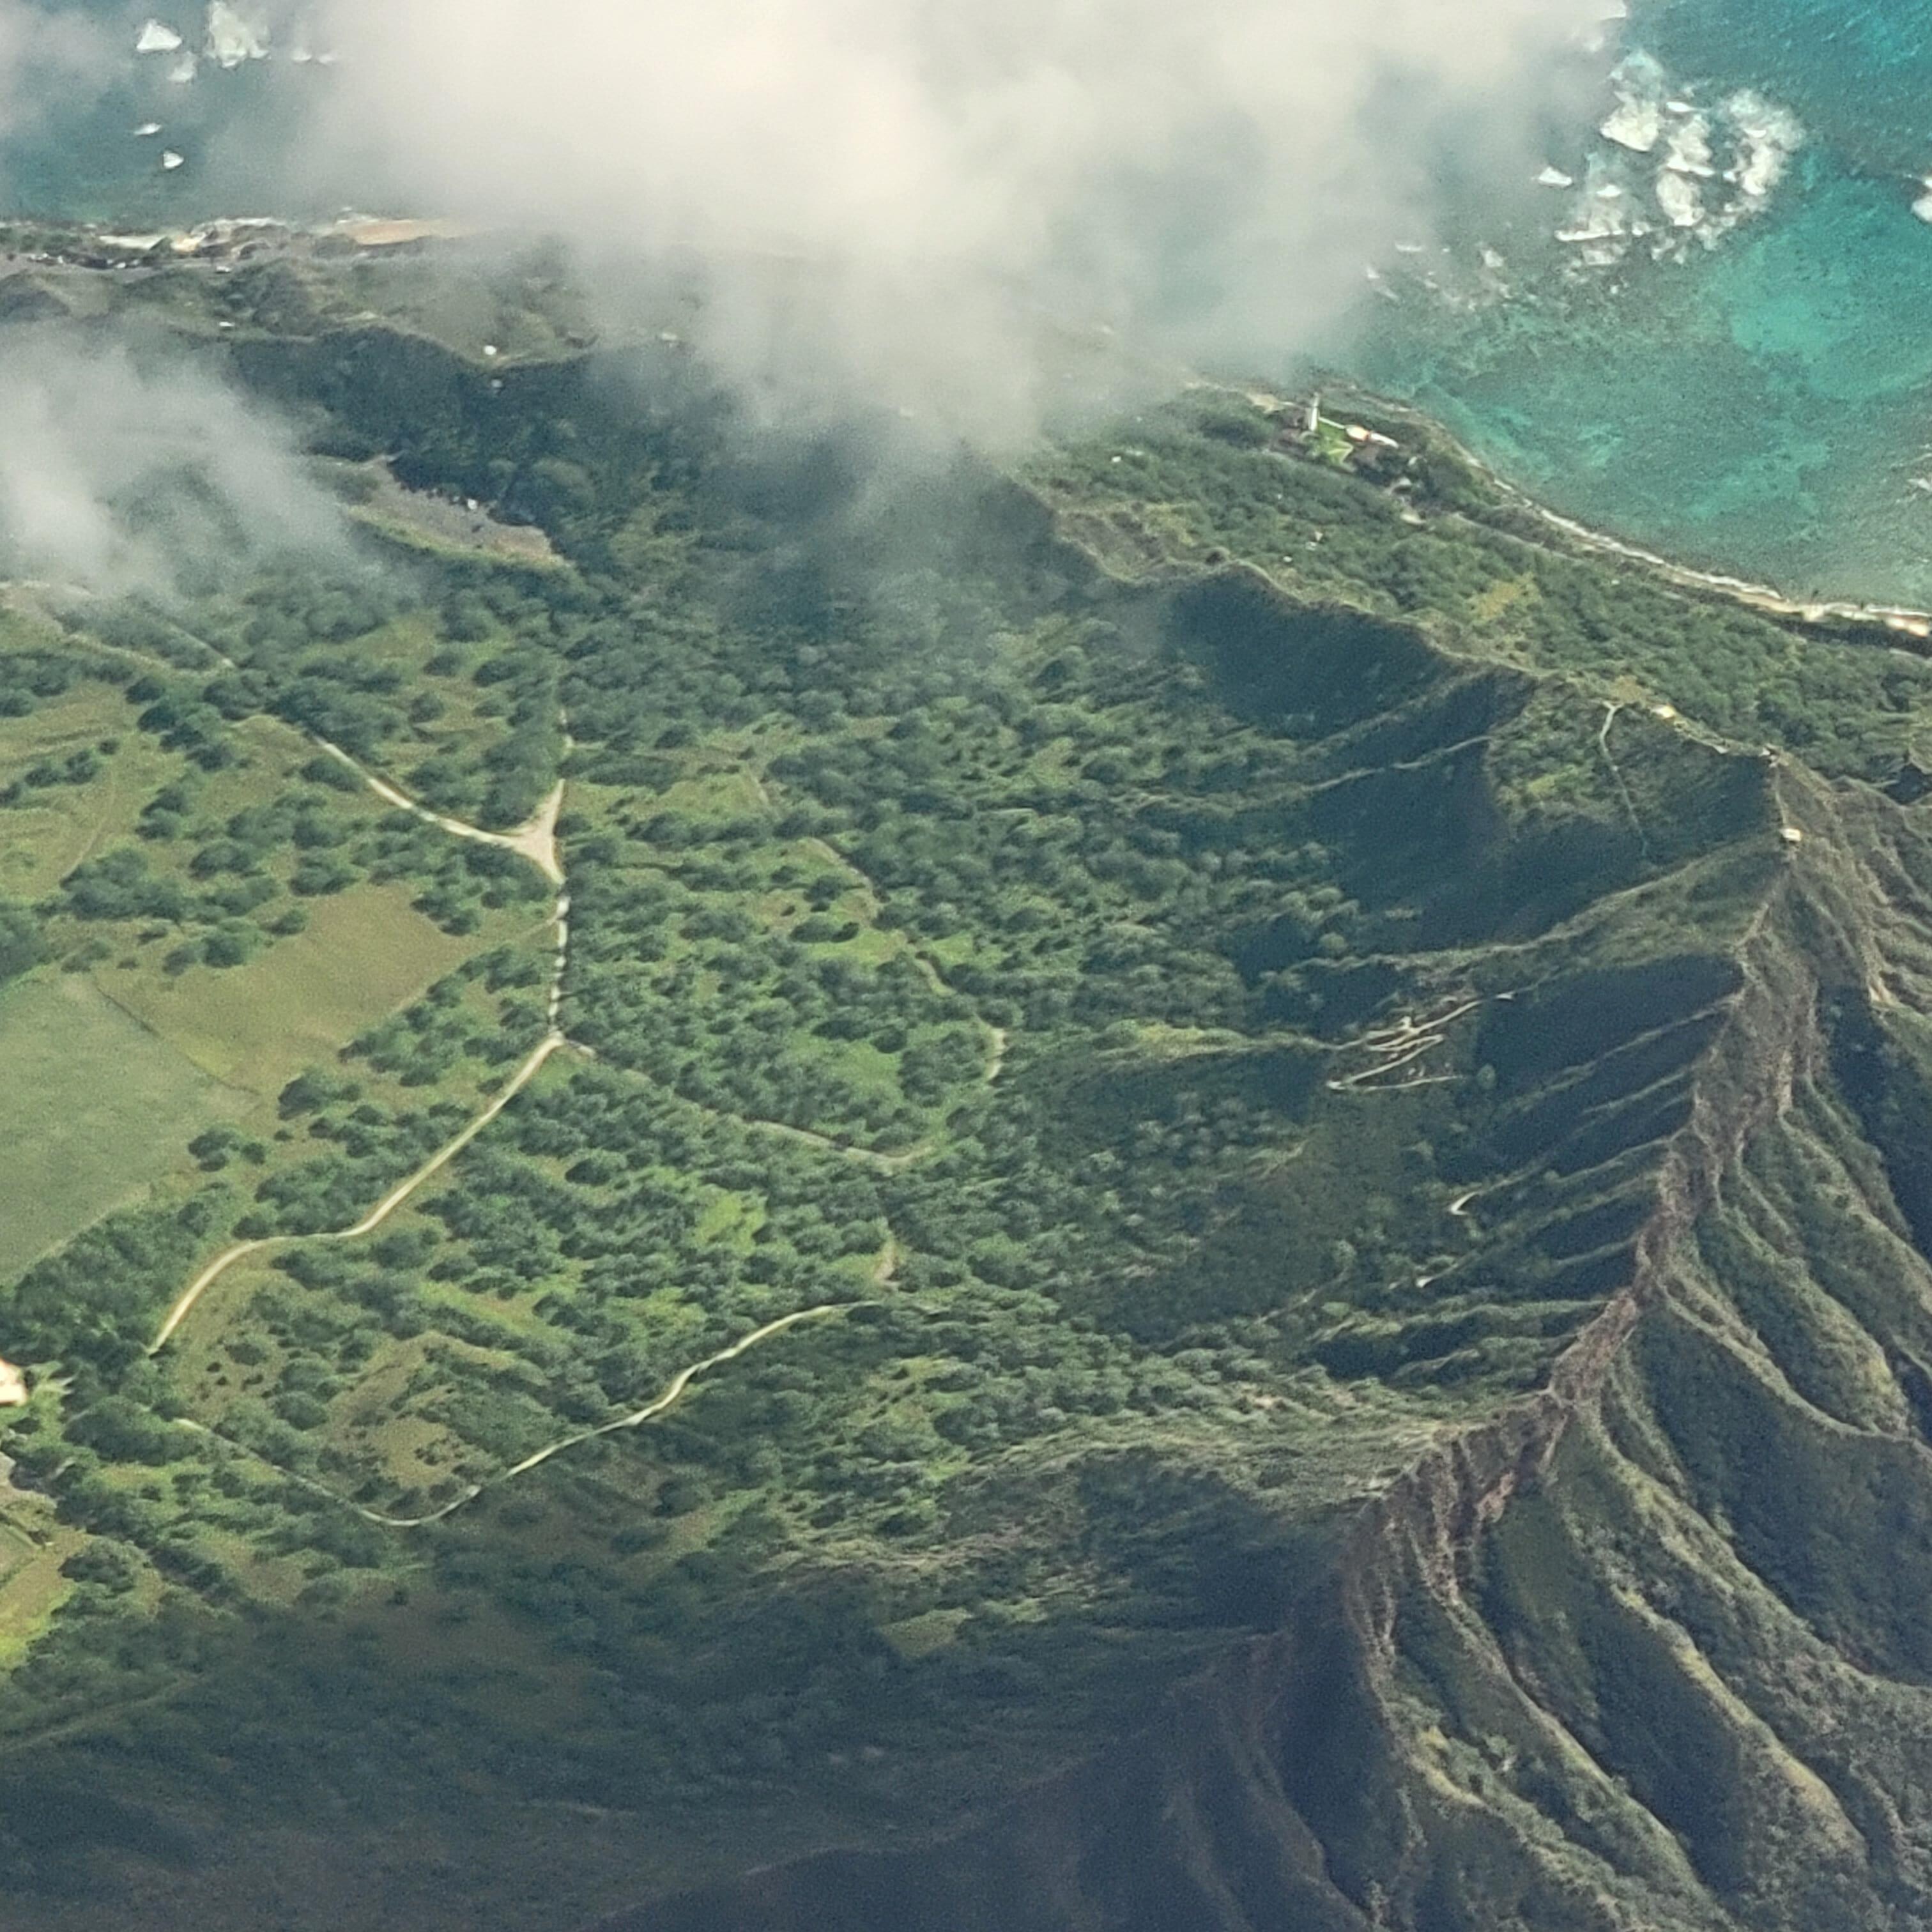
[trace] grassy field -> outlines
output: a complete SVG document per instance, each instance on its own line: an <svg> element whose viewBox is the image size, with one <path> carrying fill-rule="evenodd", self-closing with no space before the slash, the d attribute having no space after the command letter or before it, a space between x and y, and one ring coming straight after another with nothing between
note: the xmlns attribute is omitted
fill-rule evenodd
<svg viewBox="0 0 1932 1932"><path fill-rule="evenodd" d="M85 1541L79 1533L58 1526L50 1507L42 1499L22 1496L0 1486L0 1666L14 1663L43 1630L72 1586L62 1573L62 1562Z"/></svg>
<svg viewBox="0 0 1932 1932"><path fill-rule="evenodd" d="M130 1017L83 977L42 975L0 994L0 1276L11 1276L40 1254L166 1172L182 1159L187 1142L211 1124L244 1113L250 1096L218 1081Z"/></svg>
<svg viewBox="0 0 1932 1932"><path fill-rule="evenodd" d="M130 710L120 692L104 686L85 684L26 718L8 719L0 730L0 785L19 778L38 765L111 743L116 747L90 782L29 789L26 801L0 812L0 892L30 900L50 891L64 874L112 839L130 832L142 807L155 788L173 774L179 762L153 741L132 731Z"/></svg>
<svg viewBox="0 0 1932 1932"><path fill-rule="evenodd" d="M146 962L131 968L111 963L97 969L97 978L110 996L209 1075L260 1094L272 1094L305 1065L328 1060L344 1043L461 963L477 950L477 940L448 935L411 907L407 887L368 884L314 902L309 927L239 968L192 968L175 978L152 970Z"/></svg>

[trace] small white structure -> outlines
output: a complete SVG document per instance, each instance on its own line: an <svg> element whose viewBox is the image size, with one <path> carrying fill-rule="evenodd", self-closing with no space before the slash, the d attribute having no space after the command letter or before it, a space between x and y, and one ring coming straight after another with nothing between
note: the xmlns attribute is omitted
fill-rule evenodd
<svg viewBox="0 0 1932 1932"><path fill-rule="evenodd" d="M184 45L182 35L158 19L149 18L140 28L135 45L137 54L174 53Z"/></svg>
<svg viewBox="0 0 1932 1932"><path fill-rule="evenodd" d="M172 172L184 165L184 157L173 150L166 150L162 154L160 164L164 171Z"/></svg>
<svg viewBox="0 0 1932 1932"><path fill-rule="evenodd" d="M29 1400L29 1389L25 1375L22 1371L3 1359L0 1359L0 1408L25 1406Z"/></svg>

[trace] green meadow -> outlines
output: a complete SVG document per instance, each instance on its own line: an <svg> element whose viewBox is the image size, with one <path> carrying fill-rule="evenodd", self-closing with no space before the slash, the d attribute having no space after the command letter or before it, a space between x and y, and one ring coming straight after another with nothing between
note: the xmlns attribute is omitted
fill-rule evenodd
<svg viewBox="0 0 1932 1932"><path fill-rule="evenodd" d="M464 962L476 950L474 942L445 934L409 904L410 894L402 886L367 884L316 902L307 927L236 970L196 964L174 976L157 972L146 962L104 964L96 974L111 997L208 1073L269 1098L305 1066L328 1060L348 1041Z"/></svg>
<svg viewBox="0 0 1932 1932"><path fill-rule="evenodd" d="M0 1276L15 1274L46 1249L139 1193L180 1162L188 1142L215 1122L239 1118L254 1102L254 1096L218 1081L128 1014L82 976L41 974L0 992Z"/></svg>

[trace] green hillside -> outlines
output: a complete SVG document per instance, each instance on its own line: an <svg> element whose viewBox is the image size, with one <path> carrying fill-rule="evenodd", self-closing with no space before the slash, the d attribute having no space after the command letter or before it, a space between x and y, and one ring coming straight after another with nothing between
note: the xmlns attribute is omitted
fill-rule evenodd
<svg viewBox="0 0 1932 1932"><path fill-rule="evenodd" d="M1786 621L1574 545L1504 496L1426 426L1359 406L1398 447L1303 440L1286 404L1211 389L998 472L924 458L875 487L881 424L794 440L752 432L677 343L585 344L571 297L531 271L503 278L494 358L443 324L421 267L275 262L221 279L175 268L114 283L124 314L188 334L306 424L319 473L365 508L376 448L391 466L354 562L273 566L168 609L20 591L0 660L0 877L32 938L0 1008L14 1112L58 1100L48 1045L8 1044L15 1010L58 1016L91 1060L86 1163L7 1220L0 1343L36 1392L0 1429L20 1488L0 1491L0 1887L9 1930L578 1927L609 1913L628 1932L1901 1932L1932 1917L1932 824L1915 797L1932 668L1878 627Z"/></svg>

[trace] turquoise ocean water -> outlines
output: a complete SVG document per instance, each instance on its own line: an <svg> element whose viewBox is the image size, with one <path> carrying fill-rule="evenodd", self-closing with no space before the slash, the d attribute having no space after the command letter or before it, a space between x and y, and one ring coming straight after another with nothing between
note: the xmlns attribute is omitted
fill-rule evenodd
<svg viewBox="0 0 1932 1932"><path fill-rule="evenodd" d="M1459 309L1409 287L1376 310L1348 353L1362 376L1443 417L1480 454L1554 508L1688 561L1758 578L1797 592L1932 606L1932 224L1912 214L1920 176L1932 174L1932 0L1678 0L1637 14L1630 34L1701 102L1749 87L1797 116L1806 140L1762 212L1682 260L1652 261L1642 248L1610 269L1579 270L1574 249L1520 233L1500 238L1510 294Z"/></svg>
<svg viewBox="0 0 1932 1932"><path fill-rule="evenodd" d="M1712 109L1748 88L1802 122L1806 138L1774 190L1727 231L1653 258L1648 241L1592 267L1554 235L1574 204L1532 186L1428 277L1394 262L1337 351L1361 378L1436 413L1506 475L1562 511L1689 560L1762 578L1796 592L1932 606L1932 224L1912 213L1918 177L1932 174L1932 0L1636 0L1627 38L1661 63L1658 90ZM191 85L169 79L170 59L132 54L147 0L68 0L126 37L126 74L98 98L56 101L48 116L0 145L0 190L16 208L145 226L243 212L320 214L352 200L380 206L382 190L369 182L296 180L286 137L328 70L268 60L224 70L205 62ZM1579 128L1570 149L1550 155L1586 197L1607 156L1627 184L1625 209L1654 194L1656 154L1633 158ZM191 38L202 8L184 3L178 24Z"/></svg>

